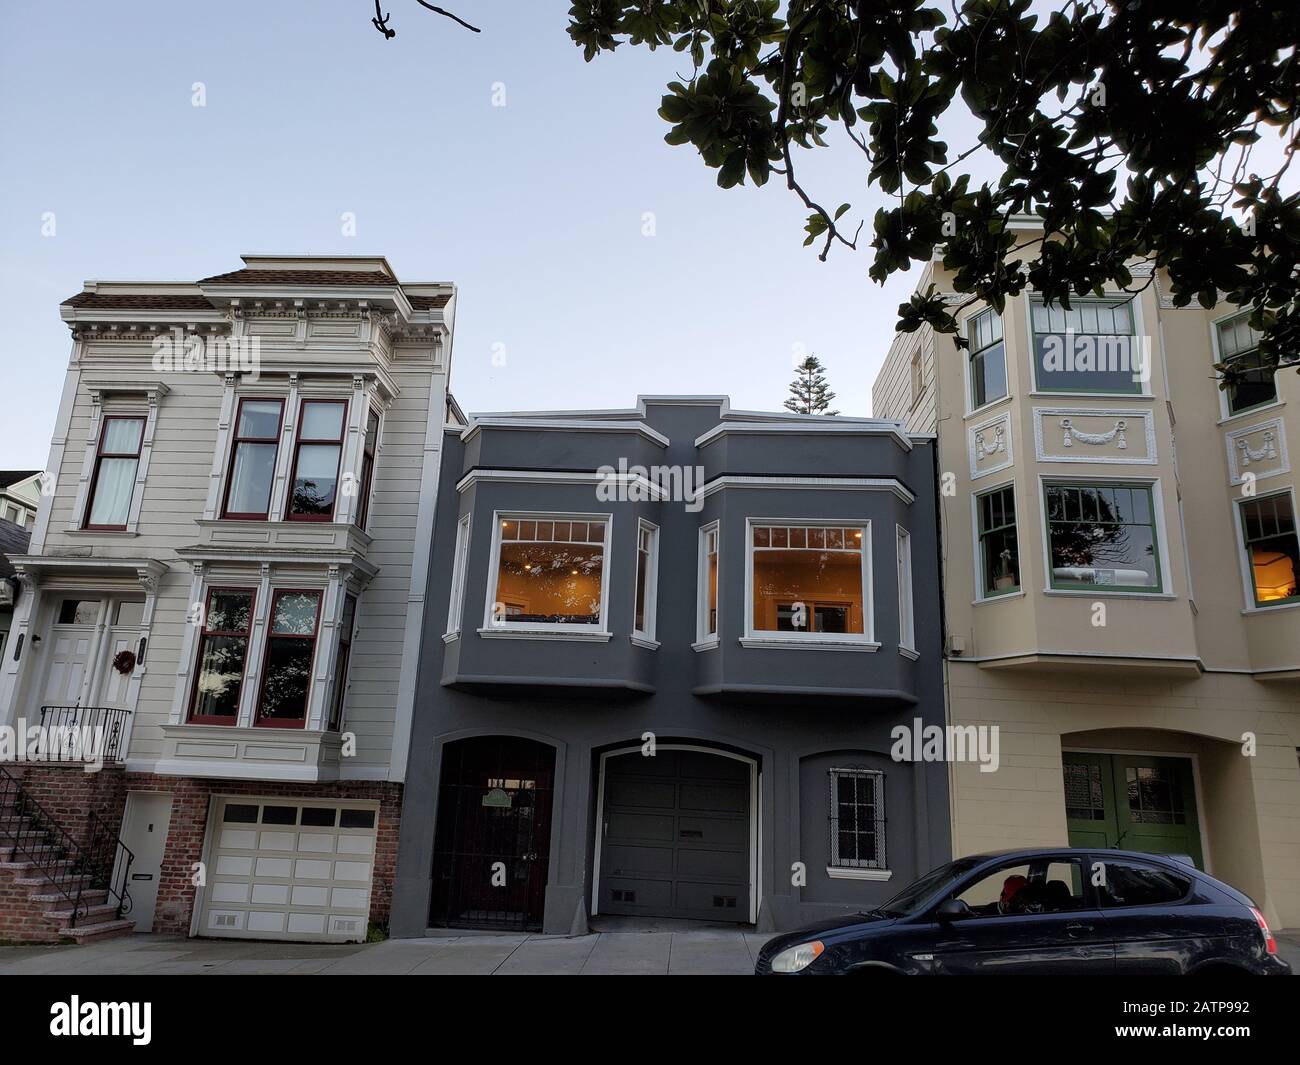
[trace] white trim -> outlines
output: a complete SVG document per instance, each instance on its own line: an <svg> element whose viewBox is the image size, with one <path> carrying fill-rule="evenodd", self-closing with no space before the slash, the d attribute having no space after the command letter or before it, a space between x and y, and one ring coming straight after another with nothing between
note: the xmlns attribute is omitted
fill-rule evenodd
<svg viewBox="0 0 1300 1065"><path fill-rule="evenodd" d="M612 513L592 513L494 510L490 556L482 627L477 630L479 635L488 637L545 638L559 635L594 641L607 641L611 635L608 624L610 575L612 567L612 534L614 517ZM579 624L552 624L532 622L520 624L494 620L493 611L497 598L501 544L501 527L504 520L523 521L570 521L603 523L600 614L598 626Z"/></svg>
<svg viewBox="0 0 1300 1065"><path fill-rule="evenodd" d="M694 446L700 449L725 434L736 433L757 433L762 434L785 433L830 433L856 435L888 435L905 451L911 451L913 444L898 422L873 419L854 420L837 416L834 420L790 423L786 422L747 422L725 421L715 426L695 439Z"/></svg>
<svg viewBox="0 0 1300 1065"><path fill-rule="evenodd" d="M1233 520L1240 574L1242 579L1245 605L1242 614L1252 615L1300 605L1296 602L1281 602L1271 606L1261 605L1256 602L1252 568L1247 555L1241 507L1248 503L1283 495L1287 495L1290 500L1293 519L1300 517L1300 513L1297 509L1296 491L1293 485L1273 491L1248 497L1239 497L1232 500L1233 508Z"/></svg>
<svg viewBox="0 0 1300 1065"><path fill-rule="evenodd" d="M630 642L634 645L649 650L657 650L661 645L659 641L651 639L646 639L638 635L634 634L629 637Z"/></svg>
<svg viewBox="0 0 1300 1065"><path fill-rule="evenodd" d="M910 505L916 500L914 494L895 478L870 478L848 477L722 475L708 482L700 492L700 498L706 498L715 492L727 488L755 488L888 491Z"/></svg>
<svg viewBox="0 0 1300 1065"><path fill-rule="evenodd" d="M717 649L720 644L719 638L715 635L705 639L696 641L691 644L692 650L698 653Z"/></svg>
<svg viewBox="0 0 1300 1065"><path fill-rule="evenodd" d="M608 642L613 634L605 630L582 632L570 629L552 628L528 628L514 627L506 629L488 626L476 630L479 636L485 638L536 640L553 640L563 642Z"/></svg>
<svg viewBox="0 0 1300 1065"><path fill-rule="evenodd" d="M467 577L472 515L468 512L458 520L454 548L453 569L446 630L444 636L444 642L448 642L448 637L458 636L461 628Z"/></svg>
<svg viewBox="0 0 1300 1065"><path fill-rule="evenodd" d="M1095 598L1135 598L1143 600L1174 600L1180 598L1173 588L1173 574L1169 559L1169 538L1167 533L1161 479L1157 476L1140 477L1096 475L1092 476L1040 474L1037 478L1038 486L1037 497L1043 568L1043 594L1057 596L1089 596ZM1086 588L1053 588L1051 584L1052 569L1045 490L1047 482L1087 486L1118 484L1141 486L1150 488L1153 526L1157 542L1158 587L1146 592L1130 588L1110 589L1103 585Z"/></svg>
<svg viewBox="0 0 1300 1065"><path fill-rule="evenodd" d="M1138 392L1076 391L1051 390L1041 387L1037 375L1037 357L1034 344L1035 333L1031 308L1035 298L1042 300L1042 296L1036 288L1026 288L1024 292L1025 321L1031 388L1030 395L1051 397L1059 402L1072 398L1114 398L1135 400L1155 398L1151 386L1154 379L1154 366ZM1145 328L1145 318L1139 294L1116 290L1105 290L1102 296L1069 297L1072 305L1088 302L1128 302L1132 307L1133 330L1132 337L1135 342L1141 337L1148 335ZM1154 362L1156 356L1154 334L1149 355Z"/></svg>
<svg viewBox="0 0 1300 1065"><path fill-rule="evenodd" d="M761 899L760 869L761 861L761 779L757 759L728 750L696 744L680 743L661 743L656 745L656 750L679 750L696 751L744 762L750 766L749 838L750 842L748 923L756 923ZM599 768L590 916L599 915L599 908L606 778L606 763L609 758L641 752L642 748L638 745L601 752Z"/></svg>
<svg viewBox="0 0 1300 1065"><path fill-rule="evenodd" d="M892 879L893 875L892 870L886 870L866 868L838 867L827 865L826 874L832 879L842 879L864 881L886 882Z"/></svg>
<svg viewBox="0 0 1300 1065"><path fill-rule="evenodd" d="M634 584L632 601L633 613L631 631L632 643L655 650L659 645L656 638L660 526L638 517L634 551L633 580ZM651 533L651 543L647 565L647 586L645 590L645 626L642 630L636 627L635 609L636 597L639 587L640 538L643 532Z"/></svg>
<svg viewBox="0 0 1300 1065"><path fill-rule="evenodd" d="M604 474L598 471L567 471L474 469L465 474L457 483L456 489L459 494L481 481L488 482L521 483L615 485L636 486L650 501L662 501L668 497L668 492L661 486L639 475L619 473Z"/></svg>
<svg viewBox="0 0 1300 1065"><path fill-rule="evenodd" d="M742 646L767 647L807 647L811 649L853 649L873 651L880 646L875 637L874 614L874 584L872 523L870 519L844 519L747 516L745 527L744 620ZM754 630L753 625L753 572L754 558L753 529L755 525L771 525L792 527L851 528L861 529L862 537L860 552L863 628L862 634L831 634L812 632L780 632L776 630Z"/></svg>
<svg viewBox="0 0 1300 1065"><path fill-rule="evenodd" d="M1014 450L1011 411L1007 410L987 421L967 427L967 435L971 481L1000 472L1012 466L1014 462ZM982 436L989 430L1000 425L1004 427L1001 435L994 433L995 444L988 454L1002 452L1006 456L1004 461L980 469L978 464L982 457L980 453Z"/></svg>
<svg viewBox="0 0 1300 1065"><path fill-rule="evenodd" d="M558 419L496 416L492 415L471 415L471 423L461 434L461 440L468 443L482 428L531 431L558 430L575 432L636 433L665 449L669 446L670 440L641 421L609 421L578 419Z"/></svg>
<svg viewBox="0 0 1300 1065"><path fill-rule="evenodd" d="M1154 465L1158 463L1156 434L1153 411L1098 408L1066 407L1033 407L1032 412L1034 427L1035 451L1037 460L1041 462L1103 464ZM1043 420L1050 417L1075 417L1113 417L1117 423L1139 418L1143 423L1147 452L1146 457L1138 458L1106 453L1096 454L1080 450L1076 452L1071 444L1071 454L1064 453L1064 449L1055 453L1049 453L1044 439Z"/></svg>
<svg viewBox="0 0 1300 1065"><path fill-rule="evenodd" d="M959 320L959 329L970 346L969 325L976 317L987 312L998 318L1002 334L998 342L1003 345L1004 374L1007 391L1003 396L987 401L979 407L973 407L973 380L971 374L972 361L977 352L971 347L957 350L963 357L963 409L965 419L978 416L1000 404L1007 403L1013 399L1012 378L1004 316L983 301L969 307ZM988 350L995 345L991 344L981 351Z"/></svg>
<svg viewBox="0 0 1300 1065"><path fill-rule="evenodd" d="M896 525L896 566L899 576L898 596L899 600L899 649L901 653L910 653L917 656L915 606L913 586L913 570L910 533L900 525Z"/></svg>
<svg viewBox="0 0 1300 1065"><path fill-rule="evenodd" d="M1244 484L1245 478L1238 464L1245 438L1259 432L1273 431L1273 442L1276 453L1277 467L1254 475L1256 481L1291 472L1284 419L1279 417L1247 426L1241 426L1226 433L1224 438L1228 456L1229 484L1234 485ZM1246 464L1251 462L1268 461L1249 457Z"/></svg>
<svg viewBox="0 0 1300 1065"><path fill-rule="evenodd" d="M722 558L721 523L719 519L699 527L697 535L697 552L696 641L692 646L695 651L708 650L718 646L721 634L722 608ZM708 600L708 565L705 545L710 531L715 535L715 551L718 561L717 609L714 630L710 632L707 626Z"/></svg>
<svg viewBox="0 0 1300 1065"><path fill-rule="evenodd" d="M1239 413L1221 418L1215 423L1220 427L1232 424L1248 417L1268 413L1285 408L1286 400L1279 398L1277 401L1253 407Z"/></svg>
<svg viewBox="0 0 1300 1065"><path fill-rule="evenodd" d="M1241 418L1269 410L1284 403L1281 391L1277 386L1277 368L1272 378L1275 395L1273 400L1250 407L1235 413L1231 412L1227 389L1217 389L1221 417L1219 425ZM1211 367L1225 361L1221 349L1219 337L1219 325L1237 317L1248 316L1251 312L1249 308L1236 307L1232 311L1214 318L1209 322L1211 345Z"/></svg>
<svg viewBox="0 0 1300 1065"><path fill-rule="evenodd" d="M971 526L975 587L974 605L1014 598L1025 595L1024 576L1021 555L1021 516L1017 485L1013 478L997 484L983 487L980 491L971 493ZM984 595L985 580L984 565L981 548L979 513L979 500L987 495L1004 490L1009 487L1012 491L1012 497L1015 520L1014 526L1016 534L1016 566L1018 582L1018 588L1000 594Z"/></svg>

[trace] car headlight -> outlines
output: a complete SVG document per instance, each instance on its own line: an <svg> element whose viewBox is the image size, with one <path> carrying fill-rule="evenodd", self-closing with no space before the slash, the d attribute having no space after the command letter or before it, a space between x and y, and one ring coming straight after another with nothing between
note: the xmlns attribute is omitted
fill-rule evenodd
<svg viewBox="0 0 1300 1065"><path fill-rule="evenodd" d="M778 973L793 973L801 971L814 961L825 950L823 942L814 940L809 942L796 945L780 952L772 959L772 971Z"/></svg>

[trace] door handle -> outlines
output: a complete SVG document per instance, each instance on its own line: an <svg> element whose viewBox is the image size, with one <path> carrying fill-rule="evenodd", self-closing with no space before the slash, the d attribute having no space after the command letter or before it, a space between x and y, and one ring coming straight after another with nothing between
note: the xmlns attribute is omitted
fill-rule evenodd
<svg viewBox="0 0 1300 1065"><path fill-rule="evenodd" d="M1076 922L1066 925L1065 930L1070 937L1075 938L1091 934L1094 930L1094 926Z"/></svg>

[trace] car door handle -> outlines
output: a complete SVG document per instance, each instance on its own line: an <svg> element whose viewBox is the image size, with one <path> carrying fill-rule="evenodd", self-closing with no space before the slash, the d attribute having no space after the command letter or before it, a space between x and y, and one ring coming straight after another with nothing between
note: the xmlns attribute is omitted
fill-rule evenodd
<svg viewBox="0 0 1300 1065"><path fill-rule="evenodd" d="M1075 922L1070 924L1066 925L1065 930L1068 935L1073 938L1077 938L1089 935L1094 931L1094 926L1092 925Z"/></svg>

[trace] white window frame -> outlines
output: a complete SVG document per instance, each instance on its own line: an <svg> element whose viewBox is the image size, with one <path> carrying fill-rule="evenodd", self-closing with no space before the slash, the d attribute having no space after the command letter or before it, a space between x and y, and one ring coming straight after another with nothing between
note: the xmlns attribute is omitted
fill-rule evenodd
<svg viewBox="0 0 1300 1065"><path fill-rule="evenodd" d="M963 351L964 393L965 416L977 415L1008 401L1013 395L1013 383L1006 331L1006 318L989 305L974 310L963 319L960 328L970 345L970 327L981 314L988 313L998 319L1001 332L1000 342L1003 346L1004 372L1007 392L1002 396L988 401L978 407L974 405L974 377L972 371L972 360L976 353L972 346Z"/></svg>
<svg viewBox="0 0 1300 1065"><path fill-rule="evenodd" d="M1026 577L1023 563L1021 502L1016 482L1012 479L971 492L971 529L975 584L973 605L1023 597L1026 589ZM1015 519L1015 525L1017 545L1017 557L1016 561L1019 579L1019 587L999 594L985 594L986 579L981 541L981 533L979 515L979 502L984 496L1011 488Z"/></svg>
<svg viewBox="0 0 1300 1065"><path fill-rule="evenodd" d="M699 528L697 547L697 581L696 642L692 645L695 650L705 650L718 646L720 638L723 609L722 590L721 520L715 520ZM715 552L718 558L718 593L717 622L715 631L709 633L707 624L708 602L708 580L707 543L710 533L715 537Z"/></svg>
<svg viewBox="0 0 1300 1065"><path fill-rule="evenodd" d="M830 833L829 861L827 872L833 876L837 873L851 877L857 874L863 879L888 879L888 853L885 826L885 775L883 771L860 767L833 767L828 770L829 788L828 826L838 823L838 804L837 783L841 776L872 779L875 793L876 822L883 827L877 833L877 859L840 858L838 832L832 829ZM868 871L886 874L879 876L862 875Z"/></svg>
<svg viewBox="0 0 1300 1065"><path fill-rule="evenodd" d="M880 645L875 639L874 616L874 585L872 551L872 522L868 519L847 518L843 519L779 517L775 518L747 517L745 530L746 546L744 583L745 587L745 603L744 634L740 641L743 647L811 648L825 650L876 651ZM754 561L753 528L766 525L797 527L848 528L861 529L863 542L860 554L863 601L863 633L842 634L814 632L779 632L753 629L753 583Z"/></svg>
<svg viewBox="0 0 1300 1065"><path fill-rule="evenodd" d="M445 637L457 637L461 631L464 600L467 578L472 514L467 513L458 520L454 551L453 566L447 623Z"/></svg>
<svg viewBox="0 0 1300 1065"><path fill-rule="evenodd" d="M910 532L900 525L896 525L896 565L898 576L899 620L899 652L914 659L919 657L916 645L915 622L915 607L913 583L913 570Z"/></svg>
<svg viewBox="0 0 1300 1065"><path fill-rule="evenodd" d="M1217 389L1220 412L1220 424L1233 422L1266 412L1283 405L1285 401L1277 382L1278 375L1275 369L1274 376L1275 396L1273 400L1233 413L1230 408L1227 389ZM1211 353L1211 366L1225 361L1220 341L1219 326L1251 312L1239 308L1211 320L1210 325Z"/></svg>
<svg viewBox="0 0 1300 1065"><path fill-rule="evenodd" d="M1146 600L1172 600L1180 597L1174 589L1174 575L1169 559L1169 537L1166 523L1161 480L1156 478L1096 476L1076 477L1040 474L1037 480L1037 511L1043 566L1043 595L1062 597L1123 598ZM1052 588L1050 541L1045 491L1048 484L1082 486L1103 486L1113 484L1148 488L1151 493L1154 527L1157 539L1156 559L1161 586L1160 590L1143 591L1130 589L1111 591L1102 585L1085 588ZM1021 587L1026 587L1023 568ZM1018 513L1018 545L1020 518Z"/></svg>
<svg viewBox="0 0 1300 1065"><path fill-rule="evenodd" d="M1089 396L1133 399L1154 398L1153 387L1155 378L1154 365L1138 391L1113 392L1096 390L1076 391L1044 389L1039 381L1036 350L1034 346L1035 332L1033 318L1033 306L1036 301L1043 301L1043 295L1036 289L1026 289L1023 294L1030 381L1033 395L1055 397L1059 399L1077 398ZM1109 290L1099 297L1071 297L1071 305L1089 302L1102 303L1129 302L1132 308L1133 334L1134 339L1149 335L1145 328L1144 315L1140 295ZM1153 363L1157 356L1156 347L1157 337L1152 336L1150 355Z"/></svg>
<svg viewBox="0 0 1300 1065"><path fill-rule="evenodd" d="M1274 496L1289 495L1293 516L1300 519L1300 512L1297 508L1297 497L1293 485L1283 489L1250 497L1239 497L1234 500L1233 513L1237 552L1244 597L1244 607L1242 614L1259 614L1300 608L1300 602L1282 602L1272 605L1259 605L1256 600L1252 569L1247 549L1241 508L1247 503Z"/></svg>
<svg viewBox="0 0 1300 1065"><path fill-rule="evenodd" d="M632 641L653 650L659 646L656 640L658 570L659 560L659 527L644 519L637 519L637 538L634 548L632 618ZM646 576L644 629L636 628L635 606L637 593L640 589L639 569L642 534L650 534L650 544Z"/></svg>
<svg viewBox="0 0 1300 1065"><path fill-rule="evenodd" d="M492 547L490 553L482 627L477 632L484 637L601 641L606 643L612 635L608 628L609 580L612 567L612 533L614 517L610 512L593 513L526 511L494 511L493 516ZM493 608L497 599L502 521L556 521L603 522L601 593L600 619L597 625L529 622L522 624L494 620Z"/></svg>

